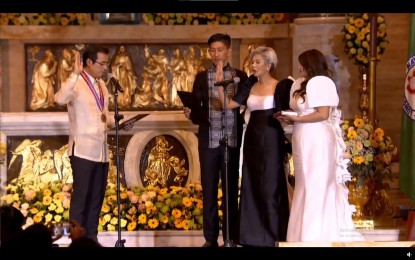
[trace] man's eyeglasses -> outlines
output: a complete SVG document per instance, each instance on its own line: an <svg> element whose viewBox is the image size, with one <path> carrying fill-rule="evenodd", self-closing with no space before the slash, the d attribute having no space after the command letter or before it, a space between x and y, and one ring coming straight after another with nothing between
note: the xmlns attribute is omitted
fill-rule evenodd
<svg viewBox="0 0 415 260"><path fill-rule="evenodd" d="M101 65L102 66L109 66L109 62L101 62L96 60L95 62Z"/></svg>

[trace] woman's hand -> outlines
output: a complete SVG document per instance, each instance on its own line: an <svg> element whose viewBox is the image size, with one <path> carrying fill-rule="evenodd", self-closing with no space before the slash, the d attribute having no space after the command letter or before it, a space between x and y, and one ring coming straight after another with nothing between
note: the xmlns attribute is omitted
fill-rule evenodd
<svg viewBox="0 0 415 260"><path fill-rule="evenodd" d="M297 121L298 116L286 115L282 115L281 111L279 111L273 114L274 119L275 118L278 119L281 123L288 124L288 125L293 124L293 122Z"/></svg>
<svg viewBox="0 0 415 260"><path fill-rule="evenodd" d="M123 130L128 131L132 129L134 125L134 122L130 122L130 123L125 124L123 128Z"/></svg>
<svg viewBox="0 0 415 260"><path fill-rule="evenodd" d="M186 118L190 119L190 117L191 109L187 107L184 107L184 108L183 112Z"/></svg>

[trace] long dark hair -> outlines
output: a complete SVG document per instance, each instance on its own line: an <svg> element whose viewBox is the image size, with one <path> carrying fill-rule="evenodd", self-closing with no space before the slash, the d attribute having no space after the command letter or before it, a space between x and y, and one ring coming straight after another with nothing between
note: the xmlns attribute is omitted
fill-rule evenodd
<svg viewBox="0 0 415 260"><path fill-rule="evenodd" d="M301 64L306 73L306 79L301 83L301 87L295 91L294 90L293 96L298 94L305 102L306 86L310 79L316 76L325 76L330 77L332 73L328 68L328 65L324 55L318 50L314 49L310 49L301 53L298 58L299 63Z"/></svg>

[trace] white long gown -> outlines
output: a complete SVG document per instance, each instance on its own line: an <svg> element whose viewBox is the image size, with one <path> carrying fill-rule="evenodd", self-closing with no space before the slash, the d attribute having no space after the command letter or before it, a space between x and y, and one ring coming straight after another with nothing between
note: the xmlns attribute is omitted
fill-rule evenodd
<svg viewBox="0 0 415 260"><path fill-rule="evenodd" d="M347 170L347 161L341 157L344 149L344 142L341 135L340 122L340 112L337 108L339 99L334 82L330 78L323 76L317 76L308 81L304 103L302 98L297 99L292 97L294 90L298 88L304 79L299 79L294 82L291 91L290 107L302 117L315 111L314 107L325 106L331 106L330 118L324 121L312 123L303 123L295 122L293 130L292 143L295 179L295 187L290 214L287 237L287 241L304 242L304 241L315 242L358 241L364 240L361 234L356 231L352 218L353 208L348 202L348 190L345 184L350 178L350 174Z"/></svg>

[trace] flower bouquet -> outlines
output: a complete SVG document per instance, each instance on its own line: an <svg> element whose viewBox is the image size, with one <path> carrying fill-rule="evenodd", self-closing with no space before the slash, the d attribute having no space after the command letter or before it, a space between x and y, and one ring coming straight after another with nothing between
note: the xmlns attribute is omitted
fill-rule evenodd
<svg viewBox="0 0 415 260"><path fill-rule="evenodd" d="M156 186L136 187L129 189L121 187L120 200L121 229L130 231L141 230L200 230L202 227L202 210L203 206L202 201L201 185L196 183L181 187L171 186L168 188L161 188ZM116 189L115 184L109 184L107 187L104 201L100 216L98 231L113 231L117 230L118 220L118 213Z"/></svg>
<svg viewBox="0 0 415 260"><path fill-rule="evenodd" d="M126 231L149 230L202 230L202 213L203 209L202 196L202 186L198 183L193 183L182 187L171 186L167 189L154 186L128 188L121 186L120 191L120 220L121 230ZM67 222L69 218L69 212L72 184L63 184L59 182L43 183L24 182L22 178L16 178L7 185L7 194L1 197L0 204L13 206L20 210L26 218L25 228L35 223L53 224ZM116 184L109 182L107 186L104 200L99 219L98 231L114 231L118 229L118 209ZM222 192L219 188L218 197L218 203L221 208ZM220 209L218 215L222 218L223 213Z"/></svg>
<svg viewBox="0 0 415 260"><path fill-rule="evenodd" d="M356 186L367 185L369 200L365 207L366 215L377 215L381 214L383 210L387 210L388 204L387 192L389 184L393 179L391 164L393 156L397 154L397 148L393 143L390 137L385 135L383 128L374 129L372 125L364 122L362 118L357 117L352 121L344 121L341 125L343 138L346 144L345 157L350 159L348 169Z"/></svg>
<svg viewBox="0 0 415 260"><path fill-rule="evenodd" d="M368 13L357 13L347 19L347 22L342 29L343 37L343 41L345 45L344 49L349 58L353 60L355 64L366 67L369 65L371 39L370 38L370 21ZM384 53L387 42L386 23L384 17L381 15L377 15L377 24L378 28L376 41L377 51L377 60L380 60L383 53Z"/></svg>
<svg viewBox="0 0 415 260"><path fill-rule="evenodd" d="M33 224L34 223L42 223L46 224L55 223L60 223L68 221L69 219L70 192L73 187L69 184L63 184L59 182L54 182L46 184L44 183L36 183L38 184L24 182L20 179L16 178L11 181L7 186L7 194L1 197L1 205L12 205L21 211L26 218L26 223L24 228Z"/></svg>

